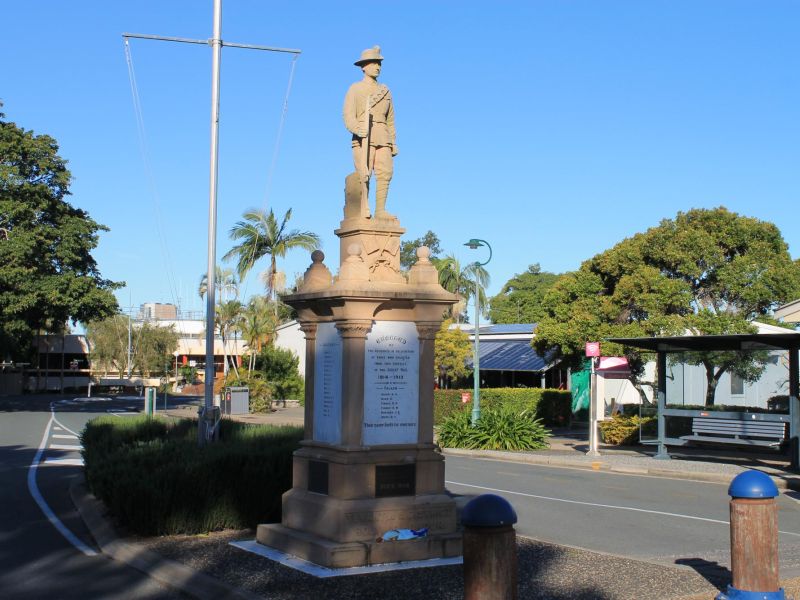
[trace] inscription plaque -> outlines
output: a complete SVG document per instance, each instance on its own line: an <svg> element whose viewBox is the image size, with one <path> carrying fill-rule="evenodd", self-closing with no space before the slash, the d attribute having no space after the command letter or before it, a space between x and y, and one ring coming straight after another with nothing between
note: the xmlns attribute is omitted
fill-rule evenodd
<svg viewBox="0 0 800 600"><path fill-rule="evenodd" d="M376 466L375 471L375 497L400 496L407 496L415 494L415 485L416 473L415 464L403 464L405 465Z"/></svg>
<svg viewBox="0 0 800 600"><path fill-rule="evenodd" d="M367 337L365 347L363 445L408 444L416 443L418 438L419 386L419 345L416 325L412 322L377 321Z"/></svg>
<svg viewBox="0 0 800 600"><path fill-rule="evenodd" d="M329 464L321 461L308 461L308 491L327 495L329 487Z"/></svg>
<svg viewBox="0 0 800 600"><path fill-rule="evenodd" d="M334 444L341 444L342 378L342 340L338 331L333 323L322 323L317 326L315 353L313 440Z"/></svg>

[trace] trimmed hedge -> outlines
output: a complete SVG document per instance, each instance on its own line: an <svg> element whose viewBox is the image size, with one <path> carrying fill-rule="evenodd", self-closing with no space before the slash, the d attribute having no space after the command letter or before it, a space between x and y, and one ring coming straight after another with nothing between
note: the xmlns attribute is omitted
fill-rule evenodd
<svg viewBox="0 0 800 600"><path fill-rule="evenodd" d="M249 528L263 522L280 521L282 494L291 487L292 454L302 438L302 428L247 425L223 419L221 423L220 441L202 448L197 447L197 422L188 419L172 422L160 418L136 417L122 419L110 416L89 421L81 436L86 478L89 488L107 507L120 524L132 532L143 535L193 534L228 528Z"/></svg>
<svg viewBox="0 0 800 600"><path fill-rule="evenodd" d="M657 423L656 417L646 417L642 418L637 415L618 415L613 416L610 420L600 421L599 426L603 442L612 445L639 445L639 430L640 426L643 428L644 432L652 435L656 433Z"/></svg>
<svg viewBox="0 0 800 600"><path fill-rule="evenodd" d="M482 409L507 409L519 413L526 411L532 415L534 419L540 419L545 426L564 426L569 423L571 412L571 392L562 390L534 388L482 388L480 392ZM471 403L465 404L461 403L461 394L472 390L439 389L434 391L434 425L439 426L450 416L464 410L471 411Z"/></svg>

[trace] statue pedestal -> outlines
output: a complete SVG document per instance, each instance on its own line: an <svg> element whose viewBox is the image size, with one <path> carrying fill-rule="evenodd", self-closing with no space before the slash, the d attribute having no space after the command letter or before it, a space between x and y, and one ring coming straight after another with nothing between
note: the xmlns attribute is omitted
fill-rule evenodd
<svg viewBox="0 0 800 600"><path fill-rule="evenodd" d="M293 488L284 494L282 523L259 525L256 541L321 565L333 568L456 556L462 552L455 503L444 491L444 458L433 449L434 342L445 311L456 299L437 284L436 271L423 252L407 278L397 272L402 281L385 281L383 269L371 270L351 238L348 242L349 257L343 261L338 282L325 285L321 253L317 254L301 291L283 299L296 309L306 340L305 436L293 460ZM391 529L413 529L422 535L410 541L377 541ZM342 227L343 237L368 234L362 230ZM376 226L374 235L382 235L385 230Z"/></svg>
<svg viewBox="0 0 800 600"><path fill-rule="evenodd" d="M400 226L397 218L383 219L373 217L369 219L361 218L345 218L335 232L340 239L340 257L348 257L348 247L354 243L360 244L363 249L362 258L369 271L371 280L406 285L406 280L400 272L400 237L406 230Z"/></svg>

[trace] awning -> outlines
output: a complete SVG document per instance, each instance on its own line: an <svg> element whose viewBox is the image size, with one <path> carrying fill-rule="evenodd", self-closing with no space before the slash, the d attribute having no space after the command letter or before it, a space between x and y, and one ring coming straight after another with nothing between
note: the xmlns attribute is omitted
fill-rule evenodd
<svg viewBox="0 0 800 600"><path fill-rule="evenodd" d="M645 337L635 338L609 338L607 341L646 350L671 352L694 351L751 350L784 350L800 348L800 333L788 331L784 333L742 334L685 336Z"/></svg>
<svg viewBox="0 0 800 600"><path fill-rule="evenodd" d="M629 372L629 367L627 359L623 357L600 357L598 367L595 369L599 372Z"/></svg>
<svg viewBox="0 0 800 600"><path fill-rule="evenodd" d="M536 353L528 340L518 340L496 341L487 340L479 342L480 371L515 371L542 372L547 370L551 366L550 362ZM468 366L472 366L472 357L470 356L467 361Z"/></svg>

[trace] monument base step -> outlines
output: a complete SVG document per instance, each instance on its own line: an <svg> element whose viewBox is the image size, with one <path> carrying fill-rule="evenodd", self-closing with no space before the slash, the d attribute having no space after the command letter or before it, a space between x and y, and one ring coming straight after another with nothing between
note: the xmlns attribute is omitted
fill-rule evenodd
<svg viewBox="0 0 800 600"><path fill-rule="evenodd" d="M460 532L437 534L411 540L380 542L338 542L286 527L280 524L260 524L257 529L256 542L327 568L342 568L460 556L462 552L462 536Z"/></svg>

